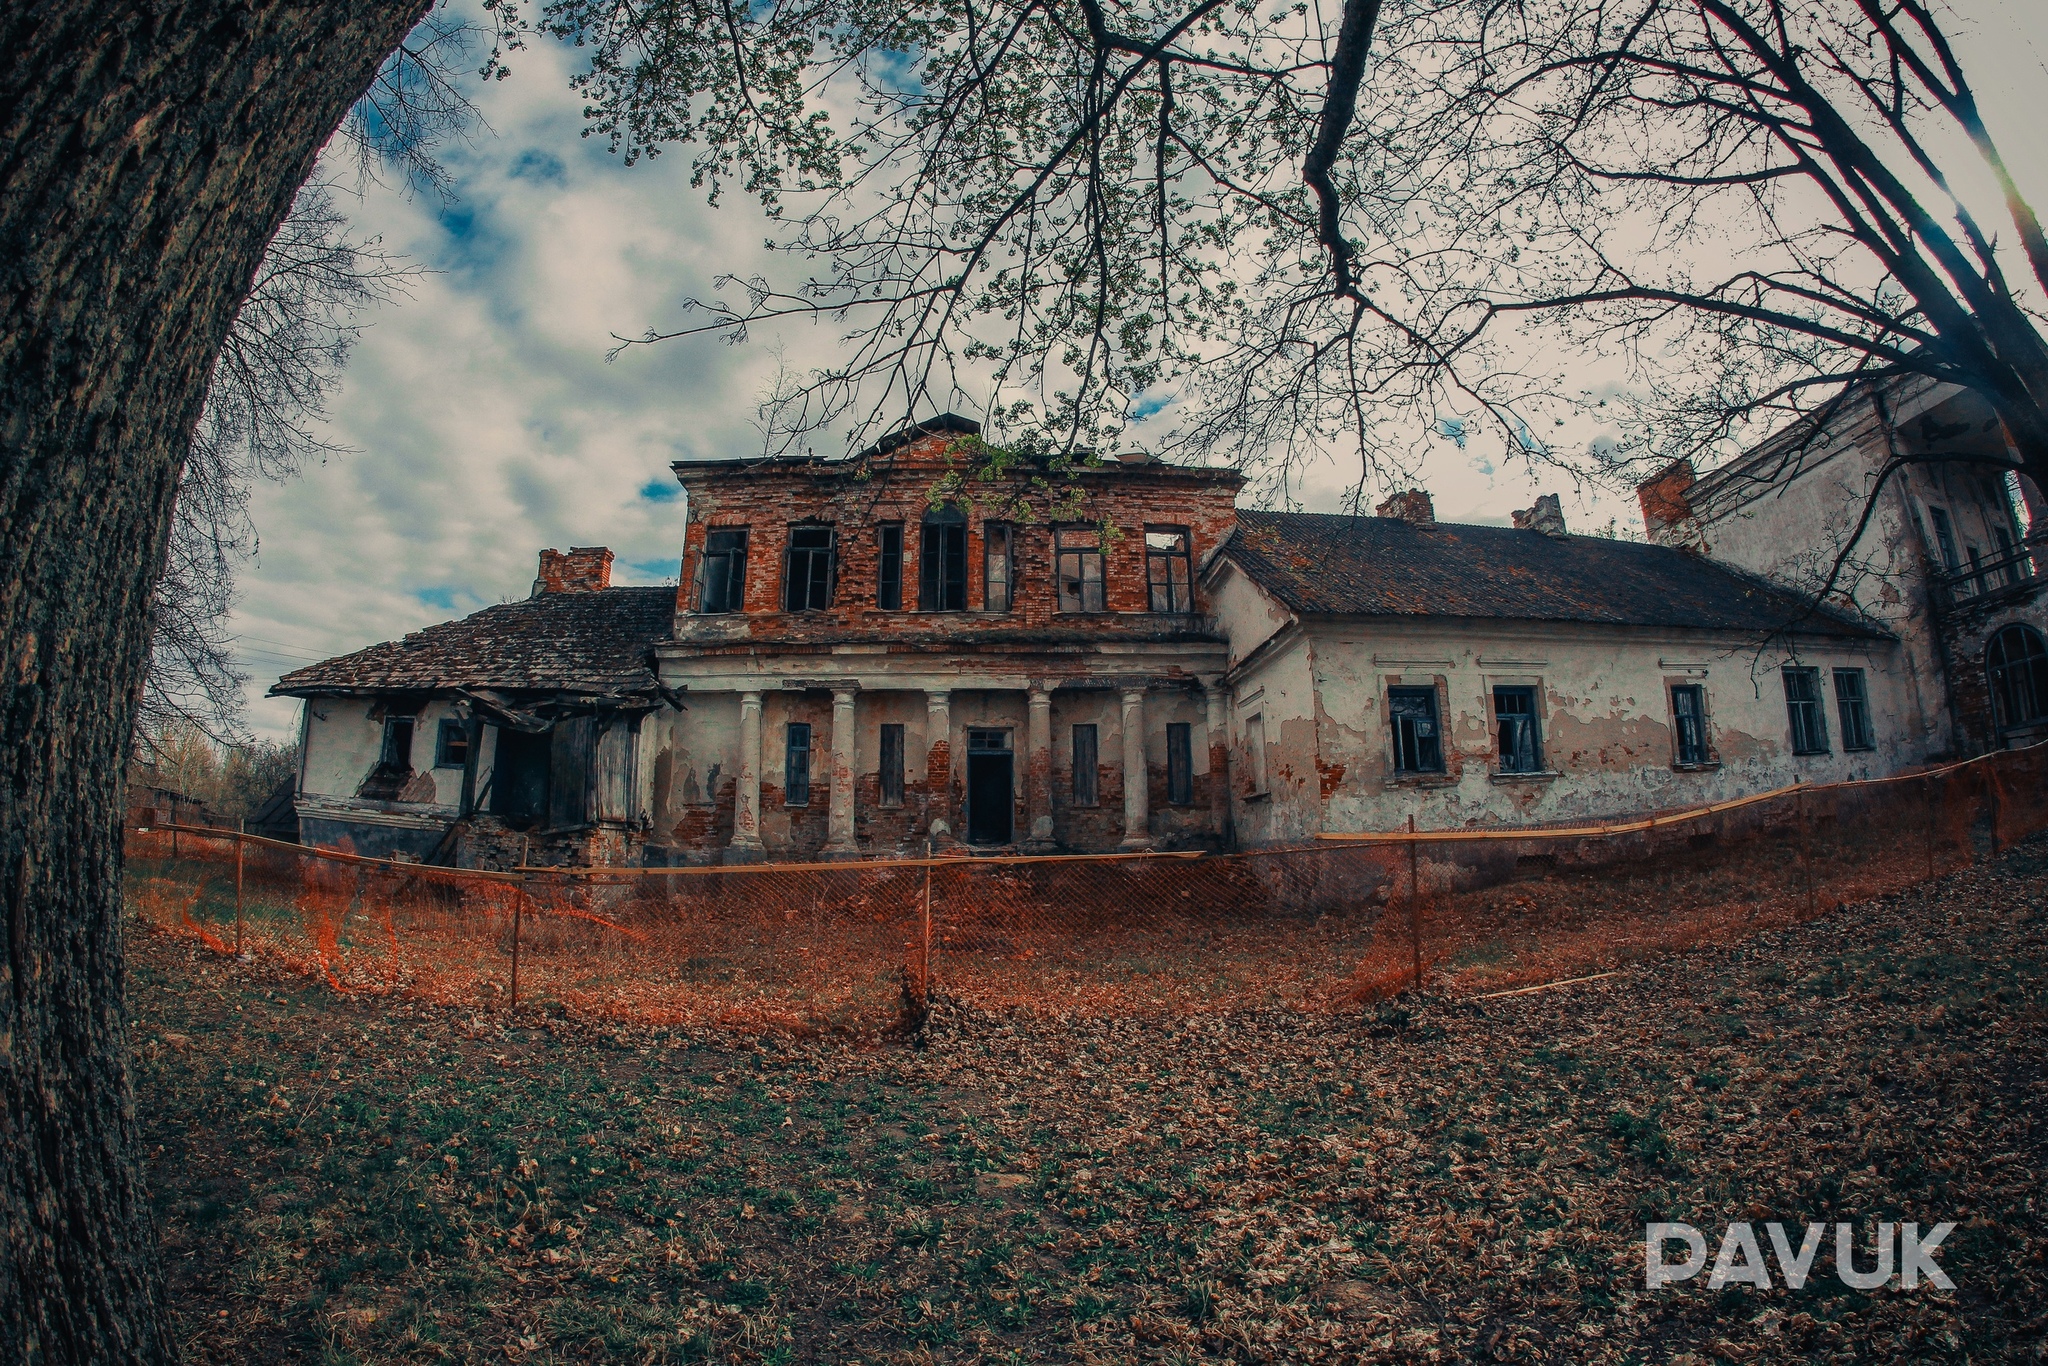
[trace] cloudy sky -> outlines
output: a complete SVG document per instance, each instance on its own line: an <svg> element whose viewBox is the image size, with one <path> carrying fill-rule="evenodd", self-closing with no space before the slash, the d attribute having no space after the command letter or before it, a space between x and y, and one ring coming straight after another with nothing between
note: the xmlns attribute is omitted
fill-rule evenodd
<svg viewBox="0 0 2048 1366"><path fill-rule="evenodd" d="M669 462L757 449L754 408L782 358L799 368L831 340L809 328L735 348L708 337L635 348L607 363L614 338L679 325L684 298L711 293L717 275L748 270L762 261L759 212L741 196L714 210L688 184L687 162L674 155L623 168L598 139L581 139L580 101L569 91L570 53L540 45L522 54L513 77L478 94L492 129L445 158L455 179L450 201L373 189L349 208L363 230L430 271L405 300L369 314L324 434L349 452L256 495L260 557L245 569L234 627L257 732L282 739L296 733L296 702L261 696L283 671L528 593L539 548L602 544L616 551L615 583L672 582L681 545L680 506ZM1973 20L1963 51L1996 132L2037 205L2048 201L2048 140L2040 136L2040 93L2048 83L2048 5L2041 0L1961 0ZM1446 443L1422 473L1443 519L1503 522L1538 491L1527 475ZM1558 487L1576 526L1634 517L1634 507ZM1333 466L1301 494L1307 507L1334 506L1350 471Z"/></svg>

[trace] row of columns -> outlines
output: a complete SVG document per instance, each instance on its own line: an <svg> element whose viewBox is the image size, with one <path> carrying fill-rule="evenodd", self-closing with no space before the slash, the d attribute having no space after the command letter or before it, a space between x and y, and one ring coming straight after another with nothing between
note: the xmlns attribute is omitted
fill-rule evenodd
<svg viewBox="0 0 2048 1366"><path fill-rule="evenodd" d="M856 854L854 796L856 772L855 713L856 687L834 687L826 855ZM1053 842L1051 689L1035 681L1028 688L1024 776L1030 845L1050 848ZM1149 780L1145 749L1145 688L1121 690L1124 837L1120 847L1129 850L1149 849ZM740 692L741 752L736 787L733 850L757 853L764 849L760 831L760 796L762 765L762 691ZM931 834L941 838L952 835L950 691L927 690L927 788L935 794ZM1225 693L1220 685L1205 688L1212 823L1220 836L1227 816Z"/></svg>

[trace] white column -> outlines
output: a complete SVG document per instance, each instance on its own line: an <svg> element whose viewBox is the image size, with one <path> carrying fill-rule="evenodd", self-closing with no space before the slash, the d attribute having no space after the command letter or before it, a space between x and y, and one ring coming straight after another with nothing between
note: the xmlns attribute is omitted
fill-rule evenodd
<svg viewBox="0 0 2048 1366"><path fill-rule="evenodd" d="M1123 763L1125 836L1120 846L1127 850L1151 848L1153 842L1149 834L1149 777L1146 763L1144 701L1144 689L1126 689L1122 694Z"/></svg>
<svg viewBox="0 0 2048 1366"><path fill-rule="evenodd" d="M927 691L927 757L926 780L929 832L934 839L951 839L953 817L951 781L952 759L949 691Z"/></svg>
<svg viewBox="0 0 2048 1366"><path fill-rule="evenodd" d="M1044 681L1032 680L1027 694L1028 714L1026 769L1027 809L1031 818L1029 840L1034 847L1049 848L1053 845L1054 829L1051 801L1051 748L1050 693Z"/></svg>
<svg viewBox="0 0 2048 1366"><path fill-rule="evenodd" d="M759 817L760 779L762 756L762 693L748 690L740 695L740 765L737 778L733 837L729 847L746 852L758 852L763 849Z"/></svg>
<svg viewBox="0 0 2048 1366"><path fill-rule="evenodd" d="M854 793L855 769L855 710L856 688L836 688L834 692L832 736L832 760L828 816L828 840L823 851L829 855L851 855L857 852L854 829L855 803Z"/></svg>

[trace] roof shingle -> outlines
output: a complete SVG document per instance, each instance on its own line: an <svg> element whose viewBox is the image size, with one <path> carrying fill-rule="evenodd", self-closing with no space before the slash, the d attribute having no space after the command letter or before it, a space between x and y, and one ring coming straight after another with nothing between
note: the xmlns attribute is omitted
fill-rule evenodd
<svg viewBox="0 0 2048 1366"><path fill-rule="evenodd" d="M1416 525L1395 518L1241 510L1236 531L1221 552L1287 607L1302 614L1514 619L1767 633L1791 628L1805 634L1883 637L1887 633L1833 610L1810 611L1807 598L1716 562L1673 549L1589 535L1557 539L1533 530L1451 523Z"/></svg>
<svg viewBox="0 0 2048 1366"><path fill-rule="evenodd" d="M636 587L547 594L503 604L283 675L270 692L289 696L336 691L423 691L458 688L579 692L593 694L652 693L656 679L645 663L649 647L670 636L675 603L674 587Z"/></svg>

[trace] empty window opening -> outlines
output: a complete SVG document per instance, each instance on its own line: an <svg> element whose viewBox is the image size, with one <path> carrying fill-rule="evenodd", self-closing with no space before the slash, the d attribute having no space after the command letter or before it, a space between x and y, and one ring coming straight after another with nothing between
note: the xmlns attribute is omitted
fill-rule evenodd
<svg viewBox="0 0 2048 1366"><path fill-rule="evenodd" d="M1997 722L2002 729L2009 730L2048 721L2048 646L2039 632L2029 626L2014 624L1997 631L1986 647L1986 663Z"/></svg>
<svg viewBox="0 0 2048 1366"><path fill-rule="evenodd" d="M877 528L877 577L876 604L879 609L889 611L901 610L903 603L903 527L901 523L884 523Z"/></svg>
<svg viewBox="0 0 2048 1366"><path fill-rule="evenodd" d="M1104 563L1100 532L1093 526L1056 529L1056 567L1058 610L1065 612L1100 612L1105 610Z"/></svg>
<svg viewBox="0 0 2048 1366"><path fill-rule="evenodd" d="M883 723L879 729L879 749L878 804L884 807L901 807L904 800L905 763L905 725L898 723Z"/></svg>
<svg viewBox="0 0 2048 1366"><path fill-rule="evenodd" d="M460 720L444 719L438 723L435 764L437 768L463 768L467 762L469 747L468 724Z"/></svg>
<svg viewBox="0 0 2048 1366"><path fill-rule="evenodd" d="M1396 772L1400 774L1434 774L1445 771L1439 724L1438 694L1434 687L1395 687L1388 690Z"/></svg>
<svg viewBox="0 0 2048 1366"><path fill-rule="evenodd" d="M925 517L922 527L920 609L927 611L965 611L967 603L966 521L964 513L951 507L933 510Z"/></svg>
<svg viewBox="0 0 2048 1366"><path fill-rule="evenodd" d="M1166 728L1167 750L1167 799L1169 804L1185 806L1193 802L1191 727L1189 723L1168 723Z"/></svg>
<svg viewBox="0 0 2048 1366"><path fill-rule="evenodd" d="M1072 733L1071 804L1076 807L1095 807L1098 803L1098 727L1094 724L1074 724Z"/></svg>
<svg viewBox="0 0 2048 1366"><path fill-rule="evenodd" d="M1938 551L1943 567L1952 573L1960 569L1960 560L1950 518L1944 509L1929 506L1929 514L1936 538Z"/></svg>
<svg viewBox="0 0 2048 1366"><path fill-rule="evenodd" d="M1787 666L1782 671L1793 753L1803 755L1815 755L1829 752L1825 714L1821 703L1817 668Z"/></svg>
<svg viewBox="0 0 2048 1366"><path fill-rule="evenodd" d="M785 573L785 609L792 612L823 610L830 606L833 595L835 532L831 526L797 526L791 528Z"/></svg>
<svg viewBox="0 0 2048 1366"><path fill-rule="evenodd" d="M727 613L743 611L746 572L748 532L745 528L733 529L711 529L707 534L702 573L703 589L699 609L705 613Z"/></svg>
<svg viewBox="0 0 2048 1366"><path fill-rule="evenodd" d="M379 764L382 768L395 772L410 771L415 722L414 716L390 716L385 720Z"/></svg>
<svg viewBox="0 0 2048 1366"><path fill-rule="evenodd" d="M1012 605L1014 577L1013 528L1004 523L984 523L984 610L991 612L1009 612Z"/></svg>
<svg viewBox="0 0 2048 1366"><path fill-rule="evenodd" d="M1540 773L1543 769L1536 689L1530 686L1509 686L1494 688L1495 708L1498 726L1499 770L1504 773Z"/></svg>
<svg viewBox="0 0 2048 1366"><path fill-rule="evenodd" d="M1682 766L1701 766L1711 762L1707 733L1704 686L1696 684L1682 684L1672 686L1671 693L1678 764Z"/></svg>
<svg viewBox="0 0 2048 1366"><path fill-rule="evenodd" d="M1845 751L1862 751L1875 749L1874 734L1868 703L1865 674L1862 669L1837 669L1832 672L1838 708L1842 746Z"/></svg>
<svg viewBox="0 0 2048 1366"><path fill-rule="evenodd" d="M788 723L786 734L784 789L785 806L800 807L809 805L811 761L811 726L807 723Z"/></svg>
<svg viewBox="0 0 2048 1366"><path fill-rule="evenodd" d="M1150 611L1157 613L1188 613L1194 610L1191 582L1190 536L1187 529L1174 527L1147 527L1145 532L1147 577Z"/></svg>

